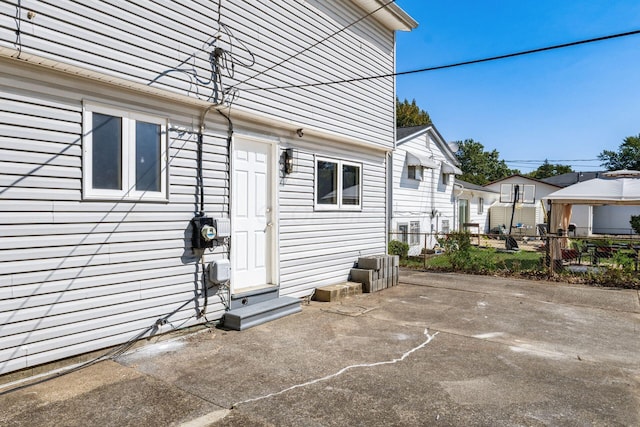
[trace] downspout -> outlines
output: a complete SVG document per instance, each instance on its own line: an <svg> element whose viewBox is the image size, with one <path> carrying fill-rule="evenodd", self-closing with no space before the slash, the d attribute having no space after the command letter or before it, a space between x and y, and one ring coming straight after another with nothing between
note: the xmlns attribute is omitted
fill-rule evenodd
<svg viewBox="0 0 640 427"><path fill-rule="evenodd" d="M397 147L397 125L396 121L397 113L397 109L396 100L397 96L396 79L392 79L393 83L393 118L392 122L393 132L393 147L392 151L387 153L386 157L387 165L387 174L386 178L387 194L385 243L385 253L387 253L391 237L393 222L393 187L394 183L393 174L393 153ZM396 55L395 55L397 44L395 31L393 31L393 72L396 73Z"/></svg>
<svg viewBox="0 0 640 427"><path fill-rule="evenodd" d="M386 153L387 170L386 177L387 198L386 203L386 218L385 241L385 252L387 252L391 238L392 228L393 204L393 151ZM394 133L395 136L395 130ZM395 146L395 140L394 143Z"/></svg>

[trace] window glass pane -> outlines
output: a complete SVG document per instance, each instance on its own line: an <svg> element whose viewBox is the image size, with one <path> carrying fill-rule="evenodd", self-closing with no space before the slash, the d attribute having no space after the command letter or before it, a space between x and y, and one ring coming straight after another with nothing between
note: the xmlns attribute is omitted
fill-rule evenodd
<svg viewBox="0 0 640 427"><path fill-rule="evenodd" d="M416 167L414 166L408 166L408 178L411 179L416 179Z"/></svg>
<svg viewBox="0 0 640 427"><path fill-rule="evenodd" d="M121 118L97 113L92 113L92 125L93 125L91 138L92 144L92 187L96 189L111 189L122 190L122 155L121 151L122 123Z"/></svg>
<svg viewBox="0 0 640 427"><path fill-rule="evenodd" d="M410 242L412 245L416 245L420 243L420 222L412 222L414 221L410 222Z"/></svg>
<svg viewBox="0 0 640 427"><path fill-rule="evenodd" d="M136 180L135 189L138 191L161 191L161 126L157 124L141 122L137 121L136 126Z"/></svg>
<svg viewBox="0 0 640 427"><path fill-rule="evenodd" d="M398 224L398 229L400 241L404 243L408 243L408 225L406 224Z"/></svg>
<svg viewBox="0 0 640 427"><path fill-rule="evenodd" d="M513 201L513 188L512 184L501 184L500 197L500 202L505 203L509 203Z"/></svg>
<svg viewBox="0 0 640 427"><path fill-rule="evenodd" d="M342 205L360 205L360 168L357 166L347 165L343 165L342 170Z"/></svg>
<svg viewBox="0 0 640 427"><path fill-rule="evenodd" d="M320 204L337 205L337 163L325 161L317 161L317 203Z"/></svg>
<svg viewBox="0 0 640 427"><path fill-rule="evenodd" d="M523 193L521 196L521 200L525 203L535 203L535 185L524 185Z"/></svg>

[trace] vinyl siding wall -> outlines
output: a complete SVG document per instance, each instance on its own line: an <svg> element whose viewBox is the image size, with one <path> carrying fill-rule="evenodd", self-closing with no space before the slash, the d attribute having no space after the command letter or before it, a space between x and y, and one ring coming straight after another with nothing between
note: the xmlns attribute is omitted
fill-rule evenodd
<svg viewBox="0 0 640 427"><path fill-rule="evenodd" d="M449 220L450 231L455 229L455 221L453 191L454 178L450 175L448 184L444 185L442 179L441 168L423 168L423 177L421 181L408 178L408 169L406 159L407 150L425 155L440 163L442 162L453 163L442 151L431 134L428 132L406 141L399 145L393 154L393 211L392 232L397 234L399 222L408 224L412 221L421 221L420 232L427 233L434 232L442 232L442 220ZM437 209L437 216L431 219L431 209ZM434 240L427 246L433 246Z"/></svg>
<svg viewBox="0 0 640 427"><path fill-rule="evenodd" d="M139 108L170 120L170 125L181 129L169 131L169 203L82 200L81 163L82 101L86 96L107 103L124 101L128 95L111 92L111 99L72 79L65 90L60 86L39 92L43 82L15 76L9 80L5 74L0 81L0 255L0 374L121 343L138 336L165 331L199 322L195 315L203 304L197 261L191 250L189 223L196 210L196 178L197 140L191 125L200 111L158 109L158 100L130 99L130 109ZM206 209L213 216L227 216L228 198L226 125L213 122L205 139L203 159ZM224 308L212 292L208 313L212 317L219 317ZM205 254L205 260L228 256L223 247ZM156 320L165 318L167 325L154 327ZM38 75L44 81L47 73Z"/></svg>
<svg viewBox="0 0 640 427"><path fill-rule="evenodd" d="M545 223L545 215L541 201L546 195L558 190L558 187L517 176L513 176L494 183L487 184L486 187L491 190L499 193L501 188L501 184L535 185L535 204L524 204L521 209L516 209L514 216L514 224L519 223L525 224L530 228L522 233L533 237L538 234L537 228L537 224ZM499 203L490 209L490 228L500 226L504 223L508 229L511 216L512 206ZM498 201L501 199L498 194Z"/></svg>
<svg viewBox="0 0 640 427"><path fill-rule="evenodd" d="M116 77L192 98L193 104L169 101L9 59L0 59L0 374L123 343L129 340L194 324L203 303L198 262L191 250L190 221L197 210L197 131L203 102L215 98L209 60L212 36L218 32L217 3L203 0L147 1L66 1L25 0L0 2L0 49L19 49L23 60L36 56L94 71L97 76ZM371 149L321 140L298 141L298 170L280 182L279 242L281 294L308 295L315 286L347 280L348 271L358 256L385 252L385 151L393 146L393 79L383 79L338 86L253 92L240 90L231 113L240 108L288 125L272 127L235 119L236 126L259 137L278 138L285 146L297 126L310 127L376 147ZM82 199L82 100L88 100L169 119L169 202L163 203L116 201L88 201ZM245 47L255 56L256 64L251 69L236 63L234 77L223 76L225 87L254 75L364 15L349 2L242 1L230 0L222 2L222 22L232 29L217 42L229 49L230 36L239 61L246 63ZM393 72L393 33L368 18L327 42L260 76L240 88L341 79ZM357 212L314 212L314 154L363 163L363 208ZM229 195L227 137L227 123L213 109L208 116L203 159L206 211L212 216L227 216ZM220 318L225 309L214 288L209 293L208 319ZM205 254L205 262L228 256L225 246ZM22 17L18 38L15 16ZM36 12L35 19L27 20L28 11ZM167 325L155 325L158 319L167 319Z"/></svg>
<svg viewBox="0 0 640 427"><path fill-rule="evenodd" d="M499 200L499 195L492 193L477 193L477 194L467 190L460 197L460 199L467 199L469 202L469 210L470 217L469 222L479 224L479 233L488 233L490 229L489 215L490 207L492 204ZM478 213L479 203L480 198L484 199L483 206L484 208L483 213ZM475 233L475 228L468 230Z"/></svg>
<svg viewBox="0 0 640 427"><path fill-rule="evenodd" d="M339 85L252 91L257 88L306 84L393 73L394 69L394 35L373 18L365 19L312 48L307 48L364 16L365 12L348 1L315 1L301 2L290 0L222 0L218 24L218 2L203 0L152 1L146 0L96 0L87 2L66 0L8 0L0 3L0 46L20 50L24 58L32 54L177 93L208 100L220 100L212 74L210 54L216 46L233 53L234 69L224 68L222 82L225 87L236 86L239 90L235 106L289 121L300 126L310 126L363 140L375 146L393 148L394 83L392 77ZM20 33L16 37L16 16L21 16ZM26 17L29 10L37 14L30 20ZM368 114L361 115L364 106Z"/></svg>
<svg viewBox="0 0 640 427"><path fill-rule="evenodd" d="M385 233L386 229L386 153L363 150L357 152L332 144L325 143L313 145L294 145L296 164L293 173L282 178L280 186L280 274L282 295L308 295L315 287L347 281L350 270L360 256L386 253ZM362 209L358 211L318 211L314 209L315 185L315 156L362 164Z"/></svg>

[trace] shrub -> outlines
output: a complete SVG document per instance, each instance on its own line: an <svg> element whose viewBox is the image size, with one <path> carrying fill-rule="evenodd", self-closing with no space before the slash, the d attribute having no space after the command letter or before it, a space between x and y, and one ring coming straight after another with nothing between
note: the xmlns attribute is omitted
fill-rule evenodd
<svg viewBox="0 0 640 427"><path fill-rule="evenodd" d="M632 215L630 219L630 224L635 233L640 234L640 215Z"/></svg>
<svg viewBox="0 0 640 427"><path fill-rule="evenodd" d="M470 233L463 231L461 232L454 232L449 234L446 239L443 240L442 244L453 268L457 270L466 270L470 261L471 244L470 239Z"/></svg>
<svg viewBox="0 0 640 427"><path fill-rule="evenodd" d="M409 249L409 244L405 243L398 240L391 240L388 244L388 253L391 255L398 255L402 259L407 258Z"/></svg>

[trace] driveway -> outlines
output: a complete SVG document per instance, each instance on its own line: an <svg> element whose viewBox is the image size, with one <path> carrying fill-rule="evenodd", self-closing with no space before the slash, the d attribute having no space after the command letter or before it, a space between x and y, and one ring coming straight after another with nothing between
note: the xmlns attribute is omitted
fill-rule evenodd
<svg viewBox="0 0 640 427"><path fill-rule="evenodd" d="M106 425L319 426L415 426L434 425L531 426L556 425L579 426L640 426L640 296L638 292L489 277L402 271L400 286L376 293L356 296L339 303L312 302L300 313L241 332L212 329L152 344L112 360L52 380L0 395L0 425Z"/></svg>

